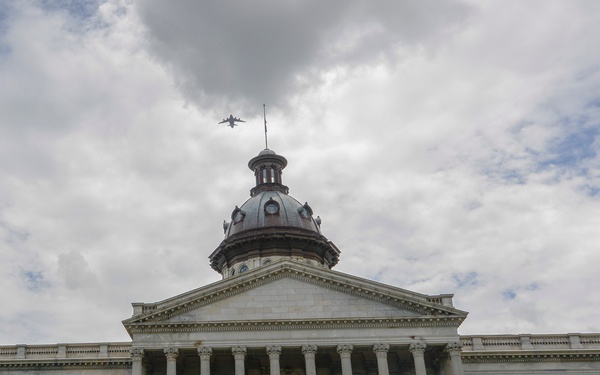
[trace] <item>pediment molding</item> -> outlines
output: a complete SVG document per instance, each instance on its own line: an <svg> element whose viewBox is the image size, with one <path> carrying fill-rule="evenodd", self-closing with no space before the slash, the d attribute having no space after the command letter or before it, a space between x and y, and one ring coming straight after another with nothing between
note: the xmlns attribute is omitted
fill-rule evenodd
<svg viewBox="0 0 600 375"><path fill-rule="evenodd" d="M427 296L349 275L329 270L325 270L293 260L283 260L232 278L226 279L155 304L144 304L142 313L122 322L129 331L136 325L149 325L153 323L164 322L172 317L177 316L269 283L285 278L291 278L352 295L390 305L401 310L407 310L426 317L432 317L433 321L442 321L442 318L459 317L462 322L468 313L442 304L440 296ZM172 326L195 324L206 327L208 323L186 323L176 323Z"/></svg>

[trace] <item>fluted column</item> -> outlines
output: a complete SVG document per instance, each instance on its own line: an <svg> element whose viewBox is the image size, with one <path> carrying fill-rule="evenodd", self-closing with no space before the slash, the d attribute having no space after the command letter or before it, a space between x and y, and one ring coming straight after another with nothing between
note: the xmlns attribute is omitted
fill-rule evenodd
<svg viewBox="0 0 600 375"><path fill-rule="evenodd" d="M390 348L389 344L383 344L374 344L373 350L376 355L377 359L378 375L389 375L389 369L387 359L387 354ZM417 375L421 375L418 372Z"/></svg>
<svg viewBox="0 0 600 375"><path fill-rule="evenodd" d="M337 352L339 353L341 360L342 371L342 375L352 375L351 354L353 349L353 345L349 344L341 344L337 346Z"/></svg>
<svg viewBox="0 0 600 375"><path fill-rule="evenodd" d="M415 367L415 375L426 375L426 368L424 358L424 352L426 348L426 344L421 342L410 343L409 349L412 353Z"/></svg>
<svg viewBox="0 0 600 375"><path fill-rule="evenodd" d="M247 352L247 351L246 347L240 346L236 346L238 347L232 347L232 354L234 355L235 361L235 375L245 375L245 356Z"/></svg>
<svg viewBox="0 0 600 375"><path fill-rule="evenodd" d="M143 372L142 361L144 357L144 350L140 348L132 348L130 350L132 361L132 375L142 375Z"/></svg>
<svg viewBox="0 0 600 375"><path fill-rule="evenodd" d="M197 348L197 351L200 358L200 375L210 375L210 358L212 354L212 348L210 347L202 346Z"/></svg>
<svg viewBox="0 0 600 375"><path fill-rule="evenodd" d="M462 375L464 374L461 357L462 345L460 342L451 342L446 345L446 350L450 357L451 366L452 370L452 375Z"/></svg>
<svg viewBox="0 0 600 375"><path fill-rule="evenodd" d="M266 347L266 351L269 357L270 361L270 375L280 375L280 365L279 358L282 349L281 346L273 345Z"/></svg>
<svg viewBox="0 0 600 375"><path fill-rule="evenodd" d="M305 369L306 375L316 375L315 357L318 347L315 345L302 345L302 352L305 358Z"/></svg>
<svg viewBox="0 0 600 375"><path fill-rule="evenodd" d="M177 375L176 372L176 362L178 355L178 348L174 347L170 347L168 348L164 348L164 352L167 362L167 371L166 375Z"/></svg>

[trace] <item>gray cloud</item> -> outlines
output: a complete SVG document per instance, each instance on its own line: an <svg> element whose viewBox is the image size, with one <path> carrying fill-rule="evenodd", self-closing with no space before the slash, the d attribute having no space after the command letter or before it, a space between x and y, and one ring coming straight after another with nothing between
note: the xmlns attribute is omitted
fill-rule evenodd
<svg viewBox="0 0 600 375"><path fill-rule="evenodd" d="M256 114L260 109L261 101L278 106L287 106L289 99L307 87L312 87L321 83L322 75L338 66L356 67L361 64L370 64L383 58L395 59L397 47L423 46L425 42L438 37L440 41L467 16L466 6L454 1L434 2L397 2L331 1L273 2L267 1L239 2L229 1L210 3L191 1L168 3L160 1L139 2L137 7L147 31L151 51L169 68L190 101L202 107L242 106L245 113Z"/></svg>

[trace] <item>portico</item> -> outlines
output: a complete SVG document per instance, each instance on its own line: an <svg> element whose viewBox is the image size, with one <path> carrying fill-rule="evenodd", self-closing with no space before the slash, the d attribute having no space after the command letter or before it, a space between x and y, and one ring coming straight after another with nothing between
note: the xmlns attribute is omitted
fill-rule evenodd
<svg viewBox="0 0 600 375"><path fill-rule="evenodd" d="M446 354L447 346L437 345L429 347L420 341L407 345L393 345L378 343L371 346L355 346L351 344L343 344L324 346L311 345L293 346L269 345L265 347L248 347L244 346L222 347L212 347L202 346L195 348L167 347L162 350L153 350L131 349L137 353L144 353L139 357L134 357L141 365L133 367L132 375L170 375L174 374L191 375L271 375L284 374L307 375L349 375L354 374L371 375L410 374L422 375L440 373L440 369L448 358ZM448 363L452 371L443 372L448 375L463 374L456 371L456 364Z"/></svg>

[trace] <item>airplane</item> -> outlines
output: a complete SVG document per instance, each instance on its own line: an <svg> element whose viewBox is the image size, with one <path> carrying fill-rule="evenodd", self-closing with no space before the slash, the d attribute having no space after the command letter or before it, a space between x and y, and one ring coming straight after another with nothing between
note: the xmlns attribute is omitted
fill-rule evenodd
<svg viewBox="0 0 600 375"><path fill-rule="evenodd" d="M228 123L227 126L229 126L232 128L238 125L234 123L237 122L245 122L245 121L240 119L240 118L233 117L233 115L230 115L229 117L218 123L220 124L224 123Z"/></svg>

